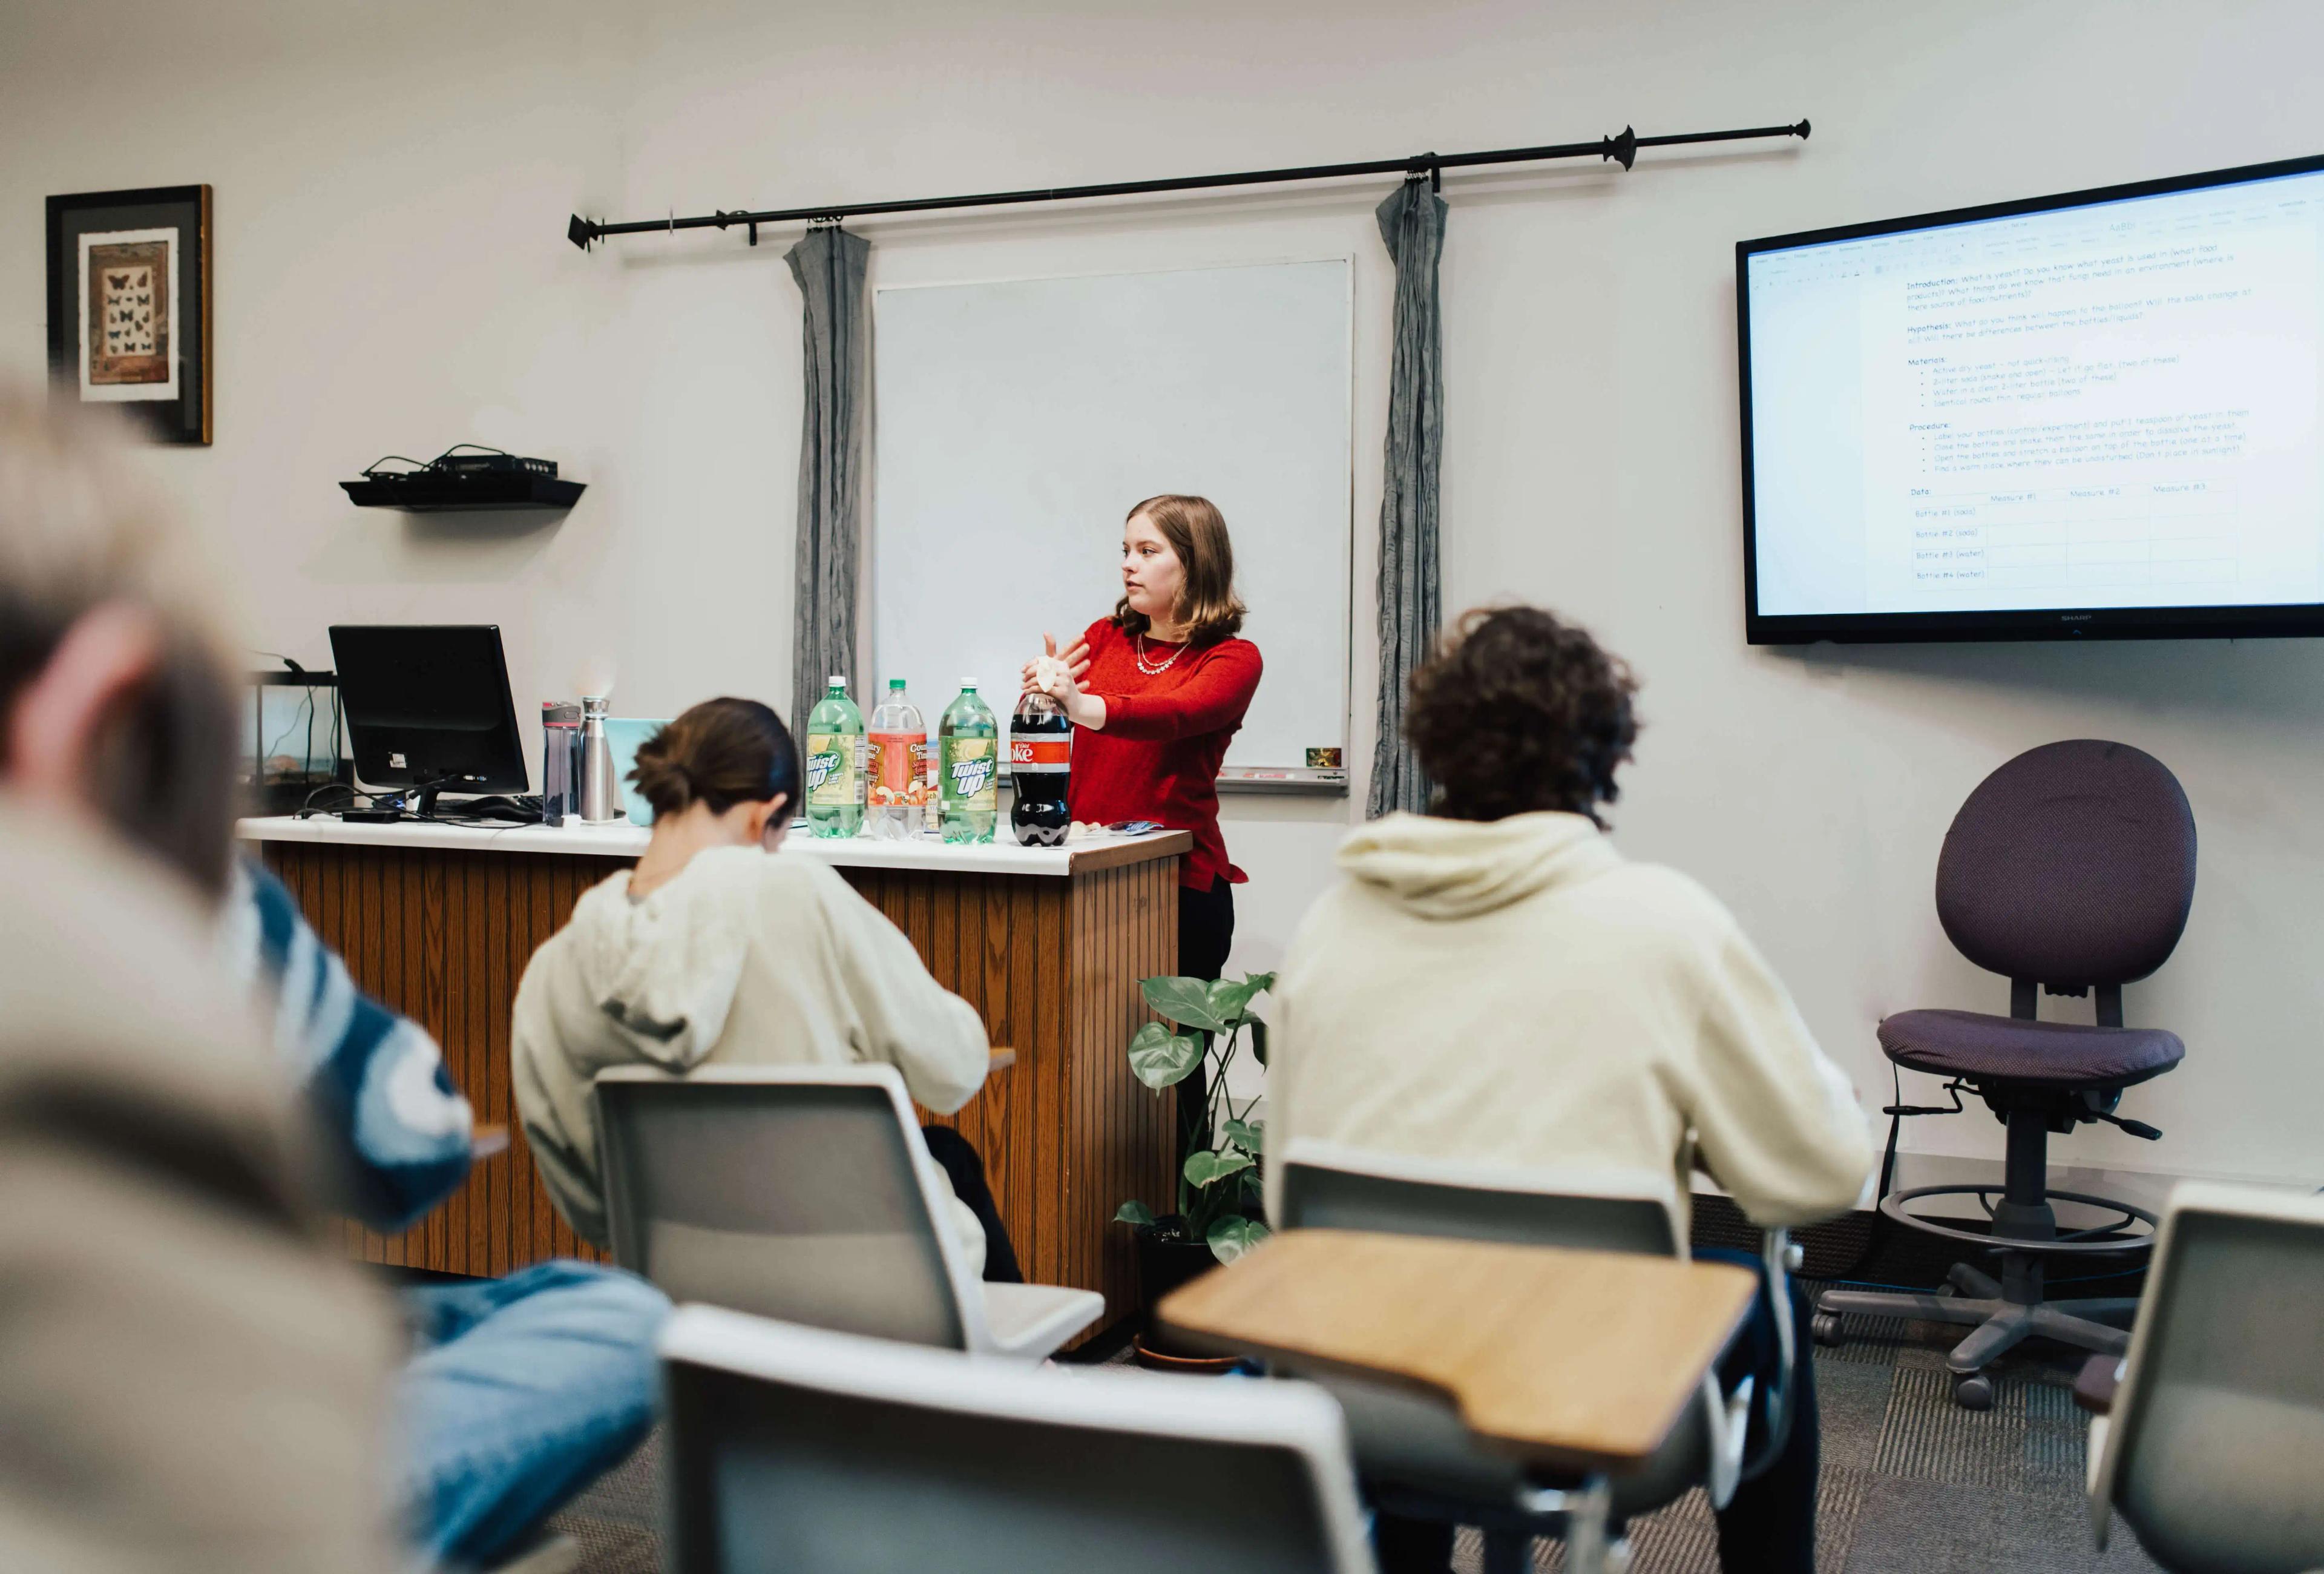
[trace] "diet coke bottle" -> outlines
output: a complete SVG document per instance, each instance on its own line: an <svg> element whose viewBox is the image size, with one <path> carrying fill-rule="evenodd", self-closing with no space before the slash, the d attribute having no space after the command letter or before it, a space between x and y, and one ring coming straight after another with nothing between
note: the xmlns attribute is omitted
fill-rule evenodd
<svg viewBox="0 0 2324 1574"><path fill-rule="evenodd" d="M1072 727L1057 701L1038 691L1025 693L1012 717L1010 738L1010 758L1014 791L1011 823L1020 845L1055 847L1064 845L1071 818L1068 804Z"/></svg>

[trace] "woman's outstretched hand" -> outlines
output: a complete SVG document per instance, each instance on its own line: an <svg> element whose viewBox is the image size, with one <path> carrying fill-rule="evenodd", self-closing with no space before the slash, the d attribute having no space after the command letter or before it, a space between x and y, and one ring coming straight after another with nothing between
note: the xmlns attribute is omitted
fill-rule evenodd
<svg viewBox="0 0 2324 1574"><path fill-rule="evenodd" d="M1104 700L1084 691L1080 686L1091 665L1087 641L1081 641L1061 654L1052 635L1044 634L1044 653L1023 666L1021 693L1041 692L1056 700L1073 724L1095 730L1103 728L1105 717Z"/></svg>
<svg viewBox="0 0 2324 1574"><path fill-rule="evenodd" d="M1090 665L1087 641L1079 642L1061 655L1057 650L1054 636L1044 634L1044 654L1024 664L1022 692L1042 692L1064 704L1080 692L1080 681L1086 674Z"/></svg>

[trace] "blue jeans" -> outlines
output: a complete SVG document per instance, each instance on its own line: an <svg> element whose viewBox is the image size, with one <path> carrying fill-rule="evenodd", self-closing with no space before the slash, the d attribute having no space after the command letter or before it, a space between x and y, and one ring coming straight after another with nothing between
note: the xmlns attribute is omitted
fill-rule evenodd
<svg viewBox="0 0 2324 1574"><path fill-rule="evenodd" d="M401 1295L416 1350L398 1379L397 1405L404 1445L397 1492L417 1545L437 1561L479 1566L511 1550L564 1502L633 1449L651 1424L659 1394L654 1341L670 1304L659 1291L626 1272L558 1259L492 1281L408 1288Z"/></svg>

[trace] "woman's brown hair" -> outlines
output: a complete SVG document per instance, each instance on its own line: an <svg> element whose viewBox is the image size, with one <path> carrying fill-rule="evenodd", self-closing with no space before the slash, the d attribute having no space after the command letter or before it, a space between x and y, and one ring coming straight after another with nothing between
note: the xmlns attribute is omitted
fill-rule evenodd
<svg viewBox="0 0 2324 1574"><path fill-rule="evenodd" d="M1185 574L1176 620L1186 625L1188 643L1196 646L1214 644L1239 633L1247 609L1235 594L1231 545L1221 511L1205 497L1165 494L1139 502L1125 515L1125 524L1143 514L1174 550ZM1126 596L1118 604L1111 621L1127 634L1147 633L1150 622L1145 615L1132 610Z"/></svg>
<svg viewBox="0 0 2324 1574"><path fill-rule="evenodd" d="M759 701L724 697L697 703L639 745L630 778L653 808L657 818L676 815L696 801L706 803L714 814L722 814L739 802L764 802L781 793L787 800L775 822L788 819L798 807L799 764L795 742L777 713Z"/></svg>
<svg viewBox="0 0 2324 1574"><path fill-rule="evenodd" d="M1632 702L1638 685L1626 664L1600 646L1587 632L1536 607L1518 606L1471 610L1443 641L1435 656L1411 674L1404 733L1438 793L1434 811L1448 819L1483 821L1530 811L1560 810L1585 815L1602 826L1596 806L1617 800L1616 769L1629 757L1638 727Z"/></svg>

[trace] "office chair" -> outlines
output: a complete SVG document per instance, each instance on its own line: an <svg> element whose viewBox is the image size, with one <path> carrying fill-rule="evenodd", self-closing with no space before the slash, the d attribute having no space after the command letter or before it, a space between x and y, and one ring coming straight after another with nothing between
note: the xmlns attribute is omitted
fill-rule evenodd
<svg viewBox="0 0 2324 1574"><path fill-rule="evenodd" d="M2317 1488L2324 1446L2324 1199L2188 1181L2175 1189L2159 1228L2153 1270L2108 1414L2093 1420L2089 1438L2089 1506L2098 1546L2105 1550L2111 1509L2119 1511L2151 1557L2179 1574L2292 1574L2324 1567L2324 1495Z"/></svg>
<svg viewBox="0 0 2324 1574"><path fill-rule="evenodd" d="M2007 1129L2004 1184L1926 1186L1881 1198L1881 1213L1899 1224L2000 1255L2000 1280L1959 1263L1935 1294L1833 1290L1821 1296L1812 1332L1826 1346L1844 1342L1843 1314L1932 1320L1975 1327L1947 1357L1960 1404L1982 1411L1994 1401L1986 1366L2026 1338L2039 1334L2093 1352L2120 1354L2128 1335L2105 1319L2128 1319L2135 1298L2044 1299L2044 1265L2148 1249L2155 1215L2114 1199L2046 1187L2046 1135L2101 1120L2150 1140L2160 1131L2114 1114L2124 1090L2172 1069L2185 1051L2172 1032L2123 1025L2122 985L2150 976L2172 952L2185 926L2195 884L2197 832L2185 795L2172 774L2153 757L2121 743L2073 739L2030 749L1994 771L1966 800L1947 834L1936 870L1936 910L1947 935L1968 959L2011 979L2009 1016L1936 1008L1895 1014L1878 1024L1879 1044L1895 1065L1935 1075L1981 1097ZM1922 1198L1974 1195L1991 1217L1989 1234L1910 1212ZM2036 1021L2036 994L2080 995L2095 989L2095 1026ZM2065 1200L2106 1211L2100 1225L2060 1232L2052 1201Z"/></svg>
<svg viewBox="0 0 2324 1574"><path fill-rule="evenodd" d="M833 1067L706 1066L678 1078L653 1068L621 1067L600 1072L592 1084L613 1257L680 1301L696 1301L817 1327L978 1353L1040 1360L1102 1314L1102 1295L1067 1287L982 1282L961 1254L949 1225L950 1189L926 1149L898 1070L886 1064Z"/></svg>
<svg viewBox="0 0 2324 1574"><path fill-rule="evenodd" d="M1305 1384L1206 1382L1129 1371L1022 1367L692 1306L678 1310L661 1336L668 1440L667 1499L673 1574L1018 1574L1024 1570L1102 1569L1108 1574L1373 1574L1342 1419L1329 1397Z"/></svg>
<svg viewBox="0 0 2324 1574"><path fill-rule="evenodd" d="M1524 1168L1416 1158L1304 1139L1289 1143L1280 1161L1280 1227L1347 1229L1683 1257L1688 1255L1683 1212L1673 1177L1658 1173ZM1448 1402L1404 1387L1321 1372L1312 1375L1344 1410L1359 1468L1378 1507L1411 1518L1479 1526L1485 1532L1485 1574L1530 1569L1529 1542L1564 1533L1563 1511L1535 1509L1535 1485L1515 1461L1480 1449ZM1738 1484L1771 1464L1788 1440L1796 1348L1788 1273L1797 1259L1783 1230L1766 1236L1765 1255L1773 1291L1783 1371L1776 1393L1767 1397L1768 1435L1754 1458L1744 1455L1754 1388L1748 1377L1729 1394L1710 1373L1695 1406L1645 1469L1612 1479L1611 1525L1663 1505L1701 1484L1716 1507L1725 1507ZM1617 1540L1615 1567L1627 1555Z"/></svg>

